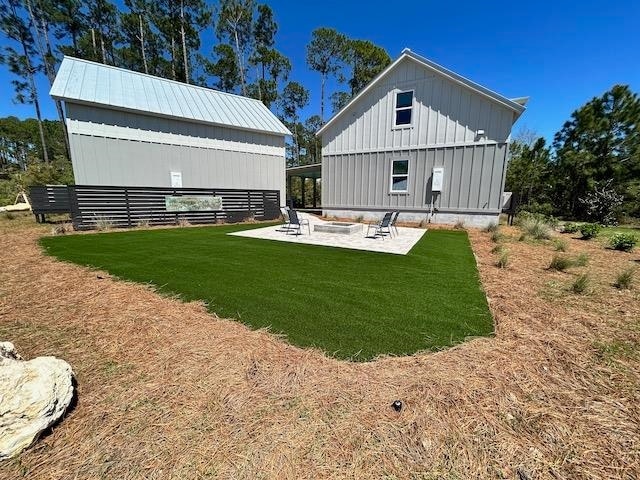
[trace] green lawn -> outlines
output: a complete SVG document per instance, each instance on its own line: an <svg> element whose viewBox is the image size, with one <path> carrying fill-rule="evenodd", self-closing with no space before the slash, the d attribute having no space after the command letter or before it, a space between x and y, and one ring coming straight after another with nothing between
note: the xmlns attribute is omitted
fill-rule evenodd
<svg viewBox="0 0 640 480"><path fill-rule="evenodd" d="M162 293L179 294L183 300L204 300L212 311L223 317L237 319L254 328L270 326L272 331L286 334L291 343L301 346L316 346L337 357L367 360L381 354L407 354L426 349L436 349L463 341L466 337L488 335L493 331L492 319L479 280L474 259L466 232L438 230L428 231L407 256L252 239L225 235L229 232L256 227L235 225L194 228L150 230L42 238L41 243L48 253L61 259L106 270L119 278L156 285Z"/></svg>

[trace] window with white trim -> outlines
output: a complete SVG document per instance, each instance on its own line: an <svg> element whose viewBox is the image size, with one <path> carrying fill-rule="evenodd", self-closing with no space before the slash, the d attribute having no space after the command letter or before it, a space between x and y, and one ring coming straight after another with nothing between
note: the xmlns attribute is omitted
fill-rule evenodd
<svg viewBox="0 0 640 480"><path fill-rule="evenodd" d="M398 160L393 160L392 163L391 179L391 183L390 192L408 192L408 170L409 160L400 159Z"/></svg>
<svg viewBox="0 0 640 480"><path fill-rule="evenodd" d="M413 100L414 90L406 91L397 93L396 96L394 126L410 126L412 123L412 118Z"/></svg>

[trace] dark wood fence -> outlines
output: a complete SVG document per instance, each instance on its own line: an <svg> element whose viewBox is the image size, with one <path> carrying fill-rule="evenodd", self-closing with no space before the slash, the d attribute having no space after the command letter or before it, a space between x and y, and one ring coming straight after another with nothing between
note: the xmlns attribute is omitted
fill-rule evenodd
<svg viewBox="0 0 640 480"><path fill-rule="evenodd" d="M276 190L252 190L196 188L94 186L77 185L67 187L73 224L75 229L93 229L101 226L124 227L133 227L141 224L158 225L175 224L183 220L196 224L226 222L240 222L251 216L257 220L270 220L279 218L280 192ZM222 209L218 211L169 212L166 208L165 197L170 196L217 196L222 197Z"/></svg>
<svg viewBox="0 0 640 480"><path fill-rule="evenodd" d="M29 188L29 199L31 204L32 210L38 221L43 221L46 214L57 214L70 213L70 205L68 187L64 185L48 185L46 186L34 186Z"/></svg>

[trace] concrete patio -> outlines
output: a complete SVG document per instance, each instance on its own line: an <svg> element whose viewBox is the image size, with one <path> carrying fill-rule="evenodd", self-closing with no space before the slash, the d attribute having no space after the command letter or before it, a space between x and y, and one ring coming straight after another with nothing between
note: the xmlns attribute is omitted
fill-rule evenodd
<svg viewBox="0 0 640 480"><path fill-rule="evenodd" d="M362 223L362 231L350 234L318 232L314 230L315 225L331 223L309 214L298 212L299 217L309 220L311 235L304 225L301 235L287 234L280 225L229 233L229 235L294 243L326 246L394 254L406 255L428 230L417 228L398 227L398 235L374 238L366 237L367 231L367 225ZM370 234L373 235L373 228Z"/></svg>

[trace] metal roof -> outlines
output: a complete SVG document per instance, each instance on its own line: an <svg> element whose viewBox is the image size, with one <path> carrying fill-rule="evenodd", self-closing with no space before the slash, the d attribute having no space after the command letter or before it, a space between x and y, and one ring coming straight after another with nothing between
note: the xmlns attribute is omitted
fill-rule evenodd
<svg viewBox="0 0 640 480"><path fill-rule="evenodd" d="M400 56L370 82L367 86L356 95L340 110L335 114L318 130L317 134L321 134L332 123L345 112L349 110L354 103L383 78L402 61L406 59L410 59L427 69L437 72L450 80L466 87L512 110L515 114L514 121L524 112L528 97L523 97L516 99L510 99L488 89L428 59L413 52L409 48L404 48Z"/></svg>
<svg viewBox="0 0 640 480"><path fill-rule="evenodd" d="M62 62L50 92L52 97L65 101L93 105L102 105L110 108L211 124L246 130L265 132L280 135L291 135L290 131L281 122L262 102L258 100L144 74L116 67L65 56Z"/></svg>

